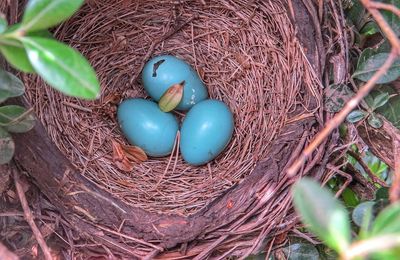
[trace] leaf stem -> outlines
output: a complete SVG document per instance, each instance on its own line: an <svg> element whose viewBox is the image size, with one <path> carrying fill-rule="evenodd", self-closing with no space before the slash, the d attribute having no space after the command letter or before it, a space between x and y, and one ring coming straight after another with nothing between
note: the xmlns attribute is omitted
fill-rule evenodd
<svg viewBox="0 0 400 260"><path fill-rule="evenodd" d="M353 259L357 257L365 257L374 252L376 252L391 249L395 247L400 246L400 236L392 234L393 235L384 235L371 238L372 239L363 240L354 243L342 254L340 259L345 260L349 260Z"/></svg>

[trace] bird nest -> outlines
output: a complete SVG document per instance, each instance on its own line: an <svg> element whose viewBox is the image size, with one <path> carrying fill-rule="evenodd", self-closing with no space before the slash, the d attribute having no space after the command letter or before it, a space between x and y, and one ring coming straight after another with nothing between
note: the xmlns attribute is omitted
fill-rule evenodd
<svg viewBox="0 0 400 260"><path fill-rule="evenodd" d="M160 254L163 258L185 257L201 259L214 255L248 254L265 247L265 242L290 229L296 223L290 203L289 189L295 178L287 177L286 170L323 124L321 83L323 62L322 39L316 9L317 2L297 0L189 1L119 1L89 0L77 14L54 31L56 37L83 53L95 68L102 85L102 93L98 100L90 102L67 97L50 88L39 78L32 75L22 76L28 88L26 98L45 128L37 126L34 132L20 138L25 147L31 143L36 148L21 151L24 155L17 154L16 159L37 180L38 184L63 215L83 235L127 255L150 259ZM113 160L112 140L127 144L115 119L117 103L127 98L147 97L140 80L140 72L148 59L161 54L175 55L192 65L207 87L211 98L224 101L233 112L235 124L233 138L221 155L205 166L191 166L183 161L177 145L172 155L164 158L153 158L141 163L135 163L133 170L128 172L120 170ZM322 146L298 175L317 171L325 152ZM41 136L48 134L52 142L32 143L35 134ZM29 156L35 157L36 164L25 162ZM43 172L35 176L35 168Z"/></svg>

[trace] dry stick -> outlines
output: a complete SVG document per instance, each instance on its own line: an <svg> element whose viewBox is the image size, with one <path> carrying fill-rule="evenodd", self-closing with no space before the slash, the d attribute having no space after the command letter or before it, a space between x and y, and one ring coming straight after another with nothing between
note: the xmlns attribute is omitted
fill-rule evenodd
<svg viewBox="0 0 400 260"><path fill-rule="evenodd" d="M30 209L24 192L21 183L20 184L19 174L15 168L12 168L16 189L23 209L24 215L25 218L32 230L36 239L42 250L46 260L52 260L52 257L44 239L40 231L33 220L34 218Z"/></svg>
<svg viewBox="0 0 400 260"><path fill-rule="evenodd" d="M300 169L308 158L331 133L335 129L343 122L348 114L358 106L358 105L363 99L369 93L380 78L382 76L388 71L398 55L400 54L400 42L396 35L380 13L374 6L375 3L368 0L361 0L361 1L371 14L384 33L387 37L392 46L392 50L389 56L383 65L379 69L370 79L345 106L344 108L329 121L321 132L319 132L312 142L305 148L299 157L288 170L289 177L294 177L295 175Z"/></svg>
<svg viewBox="0 0 400 260"><path fill-rule="evenodd" d="M6 248L8 247L5 247L0 241L0 259L14 260L18 260L19 259L18 256L17 256L13 253Z"/></svg>
<svg viewBox="0 0 400 260"><path fill-rule="evenodd" d="M400 198L400 140L393 139L394 155L394 160L395 170L394 177L392 185L390 189L390 201L393 203L399 200Z"/></svg>

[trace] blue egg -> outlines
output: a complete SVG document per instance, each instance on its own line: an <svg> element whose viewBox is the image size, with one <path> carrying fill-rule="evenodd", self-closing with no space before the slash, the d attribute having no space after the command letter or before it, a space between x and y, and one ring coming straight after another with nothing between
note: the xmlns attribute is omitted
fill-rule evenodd
<svg viewBox="0 0 400 260"><path fill-rule="evenodd" d="M142 71L142 82L144 87L147 92L157 103L161 97L169 87L175 84L178 84L184 81L184 88L183 97L176 109L184 111L189 109L194 105L203 100L207 99L208 95L207 89L198 75L189 64L182 60L170 55L162 55L154 58L147 62Z"/></svg>
<svg viewBox="0 0 400 260"><path fill-rule="evenodd" d="M156 103L152 101L137 98L124 100L119 106L117 112L117 118L120 126L123 132L130 144L135 145L141 148L149 155L155 157L162 157L171 153L179 126L176 118L172 114L161 111Z"/></svg>
<svg viewBox="0 0 400 260"><path fill-rule="evenodd" d="M226 104L217 100L205 100L195 105L187 114L182 124L181 131L180 149L184 160L188 163L194 165L201 165L210 161L216 157L222 152L229 142L232 136L234 127L234 121L232 113Z"/></svg>

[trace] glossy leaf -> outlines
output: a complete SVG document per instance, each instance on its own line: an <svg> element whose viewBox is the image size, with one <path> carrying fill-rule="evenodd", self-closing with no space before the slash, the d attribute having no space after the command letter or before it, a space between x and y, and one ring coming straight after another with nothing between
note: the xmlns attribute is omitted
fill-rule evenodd
<svg viewBox="0 0 400 260"><path fill-rule="evenodd" d="M175 84L168 88L165 92L161 97L159 101L159 108L164 112L169 112L176 108L182 100L185 81L182 82L178 84Z"/></svg>
<svg viewBox="0 0 400 260"><path fill-rule="evenodd" d="M379 188L375 193L375 200L386 199L390 198L389 197L389 189L385 187L381 187L383 188Z"/></svg>
<svg viewBox="0 0 400 260"><path fill-rule="evenodd" d="M366 217L370 219L367 224L369 227L372 220L373 207L375 203L376 202L371 201L367 201L360 204L353 210L352 215L352 219L355 224L360 227L362 226L366 219ZM365 216L368 214L369 214L369 216Z"/></svg>
<svg viewBox="0 0 400 260"><path fill-rule="evenodd" d="M4 16L0 13L0 33L2 33L6 30L8 25L7 21Z"/></svg>
<svg viewBox="0 0 400 260"><path fill-rule="evenodd" d="M0 103L11 97L16 97L21 95L24 93L25 89L24 85L21 80L12 74L8 72L1 69L0 70Z"/></svg>
<svg viewBox="0 0 400 260"><path fill-rule="evenodd" d="M400 203L396 203L391 205L381 212L376 218L371 231L372 235L393 234L399 234L400 236Z"/></svg>
<svg viewBox="0 0 400 260"><path fill-rule="evenodd" d="M0 127L0 165L8 163L12 158L14 154L15 149L15 145L10 134L7 131Z"/></svg>
<svg viewBox="0 0 400 260"><path fill-rule="evenodd" d="M29 59L35 70L45 81L56 89L67 95L88 99L93 99L97 98L100 92L100 86L97 78L95 72L86 59L77 51L65 45L54 40L35 37L24 37L22 41L26 49Z"/></svg>
<svg viewBox="0 0 400 260"><path fill-rule="evenodd" d="M369 125L374 128L378 129L382 127L383 125L383 121L373 113L368 117L368 119L367 120Z"/></svg>
<svg viewBox="0 0 400 260"><path fill-rule="evenodd" d="M386 10L381 10L381 13L384 18L392 29L396 34L398 37L400 34L400 19L397 15L390 11ZM380 2L393 5L398 8L400 8L400 0L382 0L378 1Z"/></svg>
<svg viewBox="0 0 400 260"><path fill-rule="evenodd" d="M22 29L25 31L36 31L50 28L64 21L73 15L83 4L84 0L29 0L26 7L22 20Z"/></svg>
<svg viewBox="0 0 400 260"><path fill-rule="evenodd" d="M33 128L35 123L35 119L32 113L26 113L27 111L26 109L20 106L14 105L4 106L0 107L0 125L5 129L10 132L19 133L23 133L28 131Z"/></svg>
<svg viewBox="0 0 400 260"><path fill-rule="evenodd" d="M389 93L384 92L386 93L381 93L376 96L373 101L373 105L372 109L374 110L385 105L389 100Z"/></svg>
<svg viewBox="0 0 400 260"><path fill-rule="evenodd" d="M375 21L369 21L364 25L360 31L360 33L366 36L371 36L379 32L380 32L379 26L377 25Z"/></svg>
<svg viewBox="0 0 400 260"><path fill-rule="evenodd" d="M346 207L355 207L359 204L359 200L355 192L351 189L347 187L343 192L341 195L341 196Z"/></svg>
<svg viewBox="0 0 400 260"><path fill-rule="evenodd" d="M283 253L284 252L286 259L295 260L306 260L304 259L311 260L319 260L320 256L318 251L315 246L311 244L301 243L294 243L282 249Z"/></svg>
<svg viewBox="0 0 400 260"><path fill-rule="evenodd" d="M367 114L365 111L359 110L354 110L356 111L352 111L347 117L346 120L351 123L355 123L363 119Z"/></svg>
<svg viewBox="0 0 400 260"><path fill-rule="evenodd" d="M13 44L11 45L0 45L0 51L5 58L11 65L13 67L23 72L28 73L33 73L34 69L31 64L29 60L26 52L21 43L15 40L9 40L9 42Z"/></svg>
<svg viewBox="0 0 400 260"><path fill-rule="evenodd" d="M344 207L328 190L321 187L314 181L308 178L304 178L296 183L293 188L293 196L295 208L303 221L313 233L314 233L329 246L339 252L346 250L350 243L350 226L347 212Z"/></svg>
<svg viewBox="0 0 400 260"><path fill-rule="evenodd" d="M378 90L371 93L371 95L375 96L380 94L381 93L388 92L391 97L387 103L381 107L380 107L374 111L382 115L396 127L400 129L400 96L392 87L388 86L381 86Z"/></svg>
<svg viewBox="0 0 400 260"><path fill-rule="evenodd" d="M338 112L344 107L345 103L349 101L354 94L354 93L347 85L343 84L333 84L324 89L324 94L325 100L324 104L325 106L325 110L329 112Z"/></svg>
<svg viewBox="0 0 400 260"><path fill-rule="evenodd" d="M366 54L362 54L356 70L353 75L353 77L365 82L369 80L385 62L389 56L389 53L378 53L366 58ZM377 84L381 84L390 82L396 80L400 75L400 60L396 59L386 74L382 76L378 79Z"/></svg>

